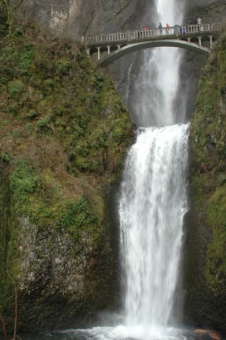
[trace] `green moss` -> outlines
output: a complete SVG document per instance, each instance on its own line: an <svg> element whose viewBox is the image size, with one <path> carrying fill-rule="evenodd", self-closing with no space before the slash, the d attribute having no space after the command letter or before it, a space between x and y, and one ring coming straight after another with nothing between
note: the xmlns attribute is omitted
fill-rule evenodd
<svg viewBox="0 0 226 340"><path fill-rule="evenodd" d="M196 222L201 224L207 228L211 228L212 234L212 241L208 241L207 250L205 257L205 265L201 267L205 280L205 284L212 292L216 296L222 293L225 288L226 282L226 250L225 246L226 238L226 188L225 183L226 173L225 160L226 102L226 92L225 88L226 78L226 57L225 32L220 37L211 57L211 62L207 64L203 72L203 76L199 84L199 93L197 103L197 108L191 126L191 157L192 167L191 172L192 198L193 206L197 215L200 216L201 221Z"/></svg>
<svg viewBox="0 0 226 340"><path fill-rule="evenodd" d="M7 17L7 13L5 5L3 1L1 0L0 3L0 38L5 36L7 33L8 28Z"/></svg>
<svg viewBox="0 0 226 340"><path fill-rule="evenodd" d="M50 117L48 116L44 116L46 117L43 117L38 121L36 125L37 129L37 131L42 131L47 132L47 131L50 127Z"/></svg>
<svg viewBox="0 0 226 340"><path fill-rule="evenodd" d="M19 51L19 55L14 56L17 58L18 71L21 75L26 76L30 75L32 72L32 66L34 59L35 50L32 44L28 44Z"/></svg>
<svg viewBox="0 0 226 340"><path fill-rule="evenodd" d="M85 198L81 198L75 203L70 201L66 203L64 210L57 223L57 228L63 229L67 229L75 240L78 240L80 235L82 231L87 233L95 239L95 243L97 242L97 238L100 237L100 228L98 225L98 219L92 210L91 206Z"/></svg>
<svg viewBox="0 0 226 340"><path fill-rule="evenodd" d="M208 249L207 256L207 261L205 273L209 286L211 287L215 294L219 294L224 287L226 279L226 250L225 246L226 242L226 196L225 194L226 190L226 186L224 185L216 190L214 194L209 201L207 209L207 219L208 223L212 226L213 230L213 241Z"/></svg>
<svg viewBox="0 0 226 340"><path fill-rule="evenodd" d="M0 155L2 156L1 157L2 161L7 162L11 161L10 160L10 155L8 153L4 153Z"/></svg>
<svg viewBox="0 0 226 340"><path fill-rule="evenodd" d="M226 194L225 196L226 190L226 186L222 185L221 187L217 188L213 195L209 201L208 212L208 218L211 224L217 226L217 225L221 225L226 226Z"/></svg>
<svg viewBox="0 0 226 340"><path fill-rule="evenodd" d="M24 85L22 81L18 80L13 80L15 81L9 81L8 84L8 89L9 97L12 98L18 97L22 93L24 89Z"/></svg>
<svg viewBox="0 0 226 340"><path fill-rule="evenodd" d="M15 259L17 255L16 250L12 245L11 240L15 232L14 225L11 224L10 191L8 177L8 165L1 164L1 169L0 194L0 212L1 216L0 223L0 259L1 257L0 266L0 292L1 290L0 299L0 312L3 317L7 320L13 320L14 300L14 281L18 272L16 269L16 264Z"/></svg>
<svg viewBox="0 0 226 340"><path fill-rule="evenodd" d="M28 165L26 161L26 160L21 159L23 160L18 160L10 177L10 188L14 194L16 199L16 200L20 201L25 202L28 200L28 195L35 192L35 191L39 184L40 180L38 176L34 174L34 170L32 166Z"/></svg>
<svg viewBox="0 0 226 340"><path fill-rule="evenodd" d="M6 209L11 221L1 221L0 246L1 271L0 284L5 284L6 293L2 295L1 306L8 323L12 312L8 297L13 301L13 284L6 275L6 268L9 269L14 280L20 280L20 269L18 265L21 256L18 252L18 242L21 224L24 219L35 226L38 233L45 233L52 237L65 233L74 245L75 252L71 255L76 257L81 247L87 245L90 258L86 259L90 277L86 284L86 292L80 298L89 308L97 287L108 278L96 273L95 264L101 257L106 238L106 224L104 220L104 200L101 189L113 182L120 173L123 157L132 137L132 125L127 111L120 99L109 76L102 70L98 70L90 61L82 47L48 36L44 36L28 23L28 27L22 27L23 34L13 34L0 41L1 52L0 59L0 134L2 164L9 167L8 180L7 205L3 194L0 195L0 210ZM36 315L34 322L37 322L39 315ZM94 264L88 263L93 258ZM6 187L2 192L6 193Z"/></svg>
<svg viewBox="0 0 226 340"><path fill-rule="evenodd" d="M70 68L71 70L72 68L72 64L71 60L65 57L64 57L60 59L56 62L55 67L55 69L57 74L62 76L69 75Z"/></svg>

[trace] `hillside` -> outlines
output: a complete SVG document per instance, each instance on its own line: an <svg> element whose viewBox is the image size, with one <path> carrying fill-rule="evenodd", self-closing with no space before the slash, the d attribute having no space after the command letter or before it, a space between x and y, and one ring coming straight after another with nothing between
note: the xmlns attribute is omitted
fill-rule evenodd
<svg viewBox="0 0 226 340"><path fill-rule="evenodd" d="M0 313L5 319L7 330L11 330L14 317L14 287L18 293L18 329L23 331L56 328L74 323L78 325L92 318L94 312L114 304L117 288L117 237L113 236L117 230L117 224L111 217L111 210L113 206L113 185L120 174L124 155L132 136L132 128L128 114L119 97L110 78L103 70L99 70L91 63L82 47L75 43L53 37L40 31L32 25L22 26L17 25L16 31L0 40L0 169L1 175L0 218Z"/></svg>

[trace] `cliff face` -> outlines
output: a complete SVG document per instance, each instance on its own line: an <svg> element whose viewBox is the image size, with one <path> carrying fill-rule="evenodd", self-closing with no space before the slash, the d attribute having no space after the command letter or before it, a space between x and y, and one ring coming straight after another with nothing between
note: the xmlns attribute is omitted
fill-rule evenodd
<svg viewBox="0 0 226 340"><path fill-rule="evenodd" d="M191 118L195 110L196 100L197 95L198 91L198 81L201 75L202 68L206 65L208 58L200 55L196 53L186 51L184 54L183 62L181 66L182 88L184 93L186 93L187 101L187 116L190 121ZM186 3L185 23L192 24L197 24L197 18L200 17L203 23L222 23L225 21L226 13L226 2L224 1L190 1ZM214 42L217 38L215 35Z"/></svg>
<svg viewBox="0 0 226 340"><path fill-rule="evenodd" d="M132 126L126 109L121 102L112 82L104 71L98 71L91 63L82 47L44 34L30 24L26 27L20 26L8 37L0 40L1 53L0 60L0 146L0 185L1 189L0 202L0 292L0 314L4 317L8 332L13 327L14 291L17 290L18 329L24 331L33 331L79 325L91 320L96 312L116 304L118 287L117 278L118 267L117 230L116 217L111 218L114 197L112 187L120 173L125 151L132 137Z"/></svg>
<svg viewBox="0 0 226 340"><path fill-rule="evenodd" d="M93 35L102 33L113 32L123 28L128 29L131 25L135 24L136 18L139 18L145 10L147 0L118 0L114 1L110 0L106 1L100 0L91 1L85 0L59 0L53 2L49 0L24 0L20 10L21 14L24 19L29 19L34 20L43 26L49 29L56 34L62 34L73 38L77 35Z"/></svg>
<svg viewBox="0 0 226 340"><path fill-rule="evenodd" d="M226 296L225 292L226 282L226 222L226 177L225 156L226 152L225 145L226 123L225 125L226 105L226 35L224 31L220 36L208 63L203 70L199 85L199 92L194 116L191 123L190 146L190 179L191 187L190 198L191 210L186 220L187 244L187 252L185 264L186 301L185 308L188 319L203 325L219 328L225 330Z"/></svg>
<svg viewBox="0 0 226 340"><path fill-rule="evenodd" d="M185 233L186 237L185 248L184 276L185 296L185 322L206 327L213 327L225 330L224 316L226 312L225 299L225 237L224 218L221 213L225 210L225 193L224 182L225 170L223 165L224 161L225 126L223 117L225 113L225 97L223 89L225 85L225 38L223 33L216 45L209 61L194 55L186 54L184 71L188 92L188 103L189 115L193 117L191 124L190 145L190 211L185 219ZM186 21L195 24L197 17L201 17L203 22L223 22L226 15L226 5L225 1L202 3L191 2L187 11ZM190 76L186 80L186 73ZM195 99L198 92L197 103ZM200 77L199 86L197 81Z"/></svg>

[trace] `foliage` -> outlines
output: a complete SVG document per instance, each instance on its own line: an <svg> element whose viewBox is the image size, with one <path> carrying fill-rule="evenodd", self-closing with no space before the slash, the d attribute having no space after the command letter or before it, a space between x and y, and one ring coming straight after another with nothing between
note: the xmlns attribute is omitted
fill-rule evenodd
<svg viewBox="0 0 226 340"><path fill-rule="evenodd" d="M0 212L1 216L0 223L0 259L1 257L0 266L0 314L5 318L13 319L13 315L9 311L9 315L4 313L7 309L13 311L14 293L13 287L13 283L9 276L9 273L15 277L18 273L15 269L15 263L13 259L16 255L16 249L13 247L11 247L9 240L14 231L14 226L12 223L10 226L10 196L9 185L7 176L7 172L0 170L1 174L0 191Z"/></svg>
<svg viewBox="0 0 226 340"><path fill-rule="evenodd" d="M0 3L0 38L5 36L7 33L8 26L7 23L7 14L6 7L3 1L4 0L1 0Z"/></svg>
<svg viewBox="0 0 226 340"><path fill-rule="evenodd" d="M22 75L28 76L32 71L31 67L34 60L34 48L32 44L30 43L21 49L19 55L15 55L18 67L18 72Z"/></svg>
<svg viewBox="0 0 226 340"><path fill-rule="evenodd" d="M48 36L28 23L0 41L0 135L2 168L7 167L7 180L8 186L3 192L8 195L0 195L0 212L7 211L10 221L1 218L0 247L0 259L6 259L11 269L10 273L13 278L22 278L18 273L21 253L17 249L22 220L26 219L30 225L34 225L38 233L45 233L49 236L66 234L73 244L75 251L71 256L77 256L77 249L89 244L88 250L90 258L96 258L105 237L104 204L102 189L114 181L120 172L124 154L132 136L132 127L128 114L117 93L111 80L103 70L99 70L91 63L82 46ZM12 297L12 286L5 276L5 267L0 272L0 281L5 283L5 292L0 302L9 323L12 321L9 316L12 312L9 301ZM92 286L96 286L96 277L92 281ZM4 185L1 179L0 185ZM4 197L8 197L7 203Z"/></svg>
<svg viewBox="0 0 226 340"><path fill-rule="evenodd" d="M226 54L225 31L219 38L209 62L203 71L203 74L199 84L199 92L195 114L191 126L191 150L192 172L191 182L192 184L192 199L195 209L202 217L202 222L207 228L210 227L212 231L212 242L208 245L205 268L203 272L206 281L206 285L210 288L215 296L220 295L226 284L226 255L225 251L226 231L226 208L225 189L226 168L225 163L226 147L225 143L226 129L226 123L225 119L226 111L226 92L225 88L226 80Z"/></svg>
<svg viewBox="0 0 226 340"><path fill-rule="evenodd" d="M34 168L30 165L27 164L26 160L22 159L18 160L12 173L10 177L10 188L19 201L27 201L28 197L28 195L34 193L40 181L39 177L34 173Z"/></svg>
<svg viewBox="0 0 226 340"><path fill-rule="evenodd" d="M23 92L24 88L24 83L19 80L15 80L13 81L9 81L8 84L8 90L9 98L12 98L10 99L17 97Z"/></svg>
<svg viewBox="0 0 226 340"><path fill-rule="evenodd" d="M2 156L1 157L2 161L7 162L9 162L10 158L9 154L8 153L4 153L0 155Z"/></svg>
<svg viewBox="0 0 226 340"><path fill-rule="evenodd" d="M19 0L15 1L11 0L1 0L0 5L0 9L2 8L4 12L5 16L4 15L5 27L7 28L8 34L8 35L12 35L14 26L14 20L16 13L17 10L20 6L23 1L24 0ZM15 29L15 33L17 32Z"/></svg>
<svg viewBox="0 0 226 340"><path fill-rule="evenodd" d="M72 63L70 59L65 57L63 57L57 61L56 64L56 73L59 75L63 76L68 75L70 70L72 67Z"/></svg>
<svg viewBox="0 0 226 340"><path fill-rule="evenodd" d="M57 227L61 229L65 229L69 230L69 231L75 239L77 239L81 231L84 230L89 233L90 228L95 229L97 225L98 221L97 217L96 217L91 208L87 200L83 197L76 202L77 203L70 202L70 201L66 203L65 209L63 213L59 219L59 222L57 223Z"/></svg>
<svg viewBox="0 0 226 340"><path fill-rule="evenodd" d="M48 129L50 120L49 116L48 116L41 118L37 123L37 131L45 130Z"/></svg>
<svg viewBox="0 0 226 340"><path fill-rule="evenodd" d="M226 198L225 193L226 188L225 184L216 189L213 195L209 201L207 212L208 223L212 226L213 230L213 241L208 248L206 272L205 273L208 280L209 285L212 289L216 295L220 293L225 286L226 278L226 250L225 246L226 242Z"/></svg>

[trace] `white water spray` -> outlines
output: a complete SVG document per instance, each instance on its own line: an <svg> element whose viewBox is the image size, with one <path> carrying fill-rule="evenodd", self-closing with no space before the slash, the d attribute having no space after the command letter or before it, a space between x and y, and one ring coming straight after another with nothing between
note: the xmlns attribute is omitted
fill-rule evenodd
<svg viewBox="0 0 226 340"><path fill-rule="evenodd" d="M127 158L122 186L122 192L120 204L120 215L122 235L122 243L124 255L124 266L126 277L126 290L125 313L127 326L142 325L147 328L167 325L172 312L174 292L177 281L182 241L182 230L183 216L187 209L186 194L186 176L188 124L167 126L160 128L147 128L142 130L138 136L136 144L131 148Z"/></svg>

